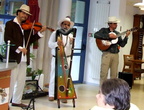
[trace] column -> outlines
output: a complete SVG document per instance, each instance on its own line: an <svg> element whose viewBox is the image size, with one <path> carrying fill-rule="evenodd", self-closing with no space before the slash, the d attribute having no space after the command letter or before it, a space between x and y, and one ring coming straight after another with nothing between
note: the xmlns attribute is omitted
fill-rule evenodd
<svg viewBox="0 0 144 110"><path fill-rule="evenodd" d="M71 10L72 0L60 0L59 9L58 21L66 17L67 16L71 16Z"/></svg>

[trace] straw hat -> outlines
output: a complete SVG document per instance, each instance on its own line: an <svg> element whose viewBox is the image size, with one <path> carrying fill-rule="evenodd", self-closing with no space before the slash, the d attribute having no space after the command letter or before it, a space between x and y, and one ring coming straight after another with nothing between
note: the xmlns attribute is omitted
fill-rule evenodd
<svg viewBox="0 0 144 110"><path fill-rule="evenodd" d="M30 7L28 5L25 4L21 5L21 7L17 10L20 10L24 12L29 15L33 15L30 13Z"/></svg>
<svg viewBox="0 0 144 110"><path fill-rule="evenodd" d="M114 16L112 16L108 18L108 22L106 23L119 23L121 21L119 19Z"/></svg>
<svg viewBox="0 0 144 110"><path fill-rule="evenodd" d="M67 18L62 19L58 22L58 26L61 27L61 23L65 21L66 21L70 22L70 27L71 29L74 25L74 22L71 21L69 16L65 17Z"/></svg>

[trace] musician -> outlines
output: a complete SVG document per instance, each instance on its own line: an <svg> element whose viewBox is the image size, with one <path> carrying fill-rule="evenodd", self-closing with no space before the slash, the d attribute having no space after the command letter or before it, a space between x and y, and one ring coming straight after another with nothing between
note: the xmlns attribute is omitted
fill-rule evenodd
<svg viewBox="0 0 144 110"><path fill-rule="evenodd" d="M107 22L109 27L107 28L102 28L94 34L94 37L98 39L111 41L109 42L105 42L104 46L105 45L109 45L109 48L105 50L102 50L103 54L102 52L101 64L100 79L100 84L105 80L107 79L108 73L109 68L110 70L110 78L114 78L117 77L118 70L119 58L119 54L118 56L119 51L119 47L123 47L127 44L129 33L130 35L130 31L127 31L124 39L123 40L121 36L117 38L117 36L119 33L120 32L116 31L117 26L118 25L116 24L120 22L115 16L112 16L108 18L108 22Z"/></svg>
<svg viewBox="0 0 144 110"><path fill-rule="evenodd" d="M58 41L56 41L56 31L54 31L51 35L49 40L48 45L51 49L52 58L51 61L51 70L50 75L49 90L49 101L53 101L54 100L54 96L55 92L54 94L55 89L54 91L55 83L55 63L56 51L56 47L63 45L62 46L64 47L65 53L67 57L68 66L70 62L71 51L73 39L73 35L72 34L66 35L62 35L62 42ZM69 29L73 27L74 23L72 22L68 16L65 18L64 18L58 22L58 24L59 28L64 29L62 30L68 31ZM67 100L62 100L63 103L67 103Z"/></svg>
<svg viewBox="0 0 144 110"><path fill-rule="evenodd" d="M17 10L16 15L16 16L14 19L7 22L5 28L4 39L6 43L10 40L10 43L16 45L10 47L10 59L14 60L17 62L17 66L16 68L12 70L11 74L10 91L10 97L9 101L10 101L12 97L12 106L23 107L27 107L27 105L23 104L21 101L26 78L26 69L28 64L29 66L30 60L30 44L34 42L40 38L43 37L42 32L46 30L46 26L42 27L40 31L38 33L34 34L33 35L32 29L24 30L21 25L22 25L23 22L27 20L29 15L31 15L30 11L30 7L24 4Z"/></svg>

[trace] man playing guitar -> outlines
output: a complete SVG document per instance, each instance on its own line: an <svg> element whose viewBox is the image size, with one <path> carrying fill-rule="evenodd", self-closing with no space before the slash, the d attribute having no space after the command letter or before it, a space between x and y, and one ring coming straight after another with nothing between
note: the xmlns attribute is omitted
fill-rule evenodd
<svg viewBox="0 0 144 110"><path fill-rule="evenodd" d="M101 49L100 48L100 46L98 46L100 50L103 52L101 62L102 60L101 65L100 79L100 83L101 85L103 81L107 79L108 73L109 68L110 70L110 77L113 78L117 77L118 70L119 58L119 54L118 56L119 51L119 47L123 47L127 44L129 33L130 35L130 31L126 31L125 34L126 34L124 39L123 40L121 36L119 36L120 33L114 29L118 28L117 27L117 23L120 21L114 16L110 16L112 17L109 17L108 22L107 22L109 27L107 28L102 28L94 34L94 36L96 39L97 46L98 44L97 40L101 41Z"/></svg>

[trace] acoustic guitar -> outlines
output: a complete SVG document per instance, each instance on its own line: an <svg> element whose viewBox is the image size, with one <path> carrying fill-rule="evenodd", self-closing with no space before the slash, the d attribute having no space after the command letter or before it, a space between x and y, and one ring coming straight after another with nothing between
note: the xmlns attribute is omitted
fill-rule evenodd
<svg viewBox="0 0 144 110"><path fill-rule="evenodd" d="M96 38L96 43L98 48L103 51L108 49L112 44L116 44L118 41L118 36L119 38L122 34L123 35L127 33L127 31L136 31L139 29L135 27L133 28L132 28L128 30L118 34L117 33L117 38L110 40L104 40Z"/></svg>

